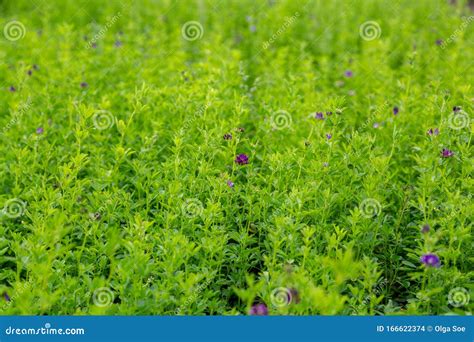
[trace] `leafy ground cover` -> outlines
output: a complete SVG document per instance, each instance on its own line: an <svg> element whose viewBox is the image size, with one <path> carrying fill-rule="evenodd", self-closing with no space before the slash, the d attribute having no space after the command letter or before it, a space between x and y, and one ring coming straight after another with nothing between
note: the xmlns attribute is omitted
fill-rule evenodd
<svg viewBox="0 0 474 342"><path fill-rule="evenodd" d="M343 315L472 313L473 240L472 159L473 59L473 12L466 1L317 1L124 1L1 1L0 90L0 314L166 314Z"/></svg>

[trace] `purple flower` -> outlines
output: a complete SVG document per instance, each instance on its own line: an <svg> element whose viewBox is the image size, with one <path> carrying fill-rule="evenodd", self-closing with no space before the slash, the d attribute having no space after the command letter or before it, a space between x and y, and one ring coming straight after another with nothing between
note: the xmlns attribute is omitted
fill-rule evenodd
<svg viewBox="0 0 474 342"><path fill-rule="evenodd" d="M10 86L9 91L11 92L15 92L16 90L17 89L13 86Z"/></svg>
<svg viewBox="0 0 474 342"><path fill-rule="evenodd" d="M227 185L231 188L235 187L234 186L234 183L230 180L227 180Z"/></svg>
<svg viewBox="0 0 474 342"><path fill-rule="evenodd" d="M237 156L235 160L236 163L240 165L248 164L248 159L249 159L247 155L245 154L241 154L237 155Z"/></svg>
<svg viewBox="0 0 474 342"><path fill-rule="evenodd" d="M36 129L36 133L39 134L43 134L44 133L44 129L41 127L40 127Z"/></svg>
<svg viewBox="0 0 474 342"><path fill-rule="evenodd" d="M439 135L439 130L440 129L436 128L433 130L431 127L427 132L427 134L431 136L434 135L436 136Z"/></svg>
<svg viewBox="0 0 474 342"><path fill-rule="evenodd" d="M4 295L4 299L8 302L12 301L11 300L11 299L7 293L8 292L4 292L3 297Z"/></svg>
<svg viewBox="0 0 474 342"><path fill-rule="evenodd" d="M256 30L257 30L255 25L250 25L249 29L250 29L251 32L256 32Z"/></svg>
<svg viewBox="0 0 474 342"><path fill-rule="evenodd" d="M428 233L430 230L430 225L428 224L424 224L421 229L421 232L424 233Z"/></svg>
<svg viewBox="0 0 474 342"><path fill-rule="evenodd" d="M453 108L453 112L459 112L461 109L461 107L459 106L454 106Z"/></svg>
<svg viewBox="0 0 474 342"><path fill-rule="evenodd" d="M95 48L93 49L97 48L97 44L96 43L92 43L91 46L91 48Z"/></svg>
<svg viewBox="0 0 474 342"><path fill-rule="evenodd" d="M332 138L332 134L328 133L326 135L327 140L330 140Z"/></svg>
<svg viewBox="0 0 474 342"><path fill-rule="evenodd" d="M116 47L120 47L124 44L119 40L116 40L114 46Z"/></svg>
<svg viewBox="0 0 474 342"><path fill-rule="evenodd" d="M331 116L333 113L331 111L327 111L326 114L327 116Z"/></svg>
<svg viewBox="0 0 474 342"><path fill-rule="evenodd" d="M262 303L258 303L260 304L254 304L251 308L249 312L249 315L265 316L268 315L268 309L266 305Z"/></svg>
<svg viewBox="0 0 474 342"><path fill-rule="evenodd" d="M290 302L293 303L298 304L300 301L299 291L298 290L294 288L290 288L289 291L289 304Z"/></svg>
<svg viewBox="0 0 474 342"><path fill-rule="evenodd" d="M399 109L396 105L394 108L393 106L393 115L397 115L399 113Z"/></svg>
<svg viewBox="0 0 474 342"><path fill-rule="evenodd" d="M27 71L27 73L30 77L32 74L32 70L31 69Z"/></svg>
<svg viewBox="0 0 474 342"><path fill-rule="evenodd" d="M448 149L444 148L443 149L441 152L441 156L444 158L448 158L453 156L454 154L454 152Z"/></svg>
<svg viewBox="0 0 474 342"><path fill-rule="evenodd" d="M232 140L232 134L228 133L227 133L225 135L224 133L223 139L226 140Z"/></svg>
<svg viewBox="0 0 474 342"><path fill-rule="evenodd" d="M443 44L443 40L441 39L437 39L435 43L437 44L435 45L441 46Z"/></svg>
<svg viewBox="0 0 474 342"><path fill-rule="evenodd" d="M373 124L373 128L379 128L380 126L380 124L376 122Z"/></svg>
<svg viewBox="0 0 474 342"><path fill-rule="evenodd" d="M315 117L315 118L320 120L324 120L324 116L322 112L316 112Z"/></svg>
<svg viewBox="0 0 474 342"><path fill-rule="evenodd" d="M246 130L242 127L240 127L236 129L236 131L241 132L241 133L245 131Z"/></svg>
<svg viewBox="0 0 474 342"><path fill-rule="evenodd" d="M345 76L345 77L349 78L353 76L353 72L351 70L347 70L347 72L346 70L344 74Z"/></svg>
<svg viewBox="0 0 474 342"><path fill-rule="evenodd" d="M39 66L35 64L32 65L34 66L32 66L34 70L39 70Z"/></svg>
<svg viewBox="0 0 474 342"><path fill-rule="evenodd" d="M86 82L81 82L80 86L82 87L80 88L84 88L88 87L88 83Z"/></svg>
<svg viewBox="0 0 474 342"><path fill-rule="evenodd" d="M421 263L429 267L436 267L436 268L440 266L440 260L438 256L432 253L427 253L423 255L420 258Z"/></svg>

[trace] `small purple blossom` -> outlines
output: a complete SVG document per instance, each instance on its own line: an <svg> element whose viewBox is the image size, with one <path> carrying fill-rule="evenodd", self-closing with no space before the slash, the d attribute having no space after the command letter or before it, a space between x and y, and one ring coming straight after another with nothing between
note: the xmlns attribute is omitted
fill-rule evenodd
<svg viewBox="0 0 474 342"><path fill-rule="evenodd" d="M322 112L316 112L315 117L315 118L320 120L324 120L324 116Z"/></svg>
<svg viewBox="0 0 474 342"><path fill-rule="evenodd" d="M119 40L116 40L114 44L115 47L120 47L124 44Z"/></svg>
<svg viewBox="0 0 474 342"><path fill-rule="evenodd" d="M376 129L380 127L380 124L376 122L373 124L373 128L377 128Z"/></svg>
<svg viewBox="0 0 474 342"><path fill-rule="evenodd" d="M461 111L461 107L459 106L454 106L453 108L453 112L457 112Z"/></svg>
<svg viewBox="0 0 474 342"><path fill-rule="evenodd" d="M36 129L36 133L39 134L43 134L44 132L44 131L43 127L40 127Z"/></svg>
<svg viewBox="0 0 474 342"><path fill-rule="evenodd" d="M430 225L428 224L424 224L421 229L421 233L425 233L424 234L429 232L430 230Z"/></svg>
<svg viewBox="0 0 474 342"><path fill-rule="evenodd" d="M8 302L12 301L11 300L10 296L6 293L8 292L4 292L3 297L4 295L4 299Z"/></svg>
<svg viewBox="0 0 474 342"><path fill-rule="evenodd" d="M326 114L327 116L331 116L333 113L331 111L327 111Z"/></svg>
<svg viewBox="0 0 474 342"><path fill-rule="evenodd" d="M32 67L34 70L39 70L39 66L35 64L33 64Z"/></svg>
<svg viewBox="0 0 474 342"><path fill-rule="evenodd" d="M27 73L30 77L32 75L32 71L30 68L27 72Z"/></svg>
<svg viewBox="0 0 474 342"><path fill-rule="evenodd" d="M81 82L80 86L82 87L80 88L87 88L88 87L88 83L86 82Z"/></svg>
<svg viewBox="0 0 474 342"><path fill-rule="evenodd" d="M444 158L448 158L453 156L454 154L454 152L446 148L442 148L444 149L441 152L441 156Z"/></svg>
<svg viewBox="0 0 474 342"><path fill-rule="evenodd" d="M97 44L96 43L92 43L91 46L91 48L95 48L93 49L97 48Z"/></svg>
<svg viewBox="0 0 474 342"><path fill-rule="evenodd" d="M241 133L245 131L246 130L242 127L240 127L236 128L237 133L238 132L242 132Z"/></svg>
<svg viewBox="0 0 474 342"><path fill-rule="evenodd" d="M396 106L394 106L393 109L393 115L397 115L399 112L399 108Z"/></svg>
<svg viewBox="0 0 474 342"><path fill-rule="evenodd" d="M435 41L436 45L441 46L443 44L443 40L442 39L438 39Z"/></svg>
<svg viewBox="0 0 474 342"><path fill-rule="evenodd" d="M231 188L235 187L234 186L234 183L230 180L227 180L227 185Z"/></svg>
<svg viewBox="0 0 474 342"><path fill-rule="evenodd" d="M420 258L421 263L428 267L436 267L436 268L440 266L440 261L439 257L435 254L431 253L427 253L423 255Z"/></svg>
<svg viewBox="0 0 474 342"><path fill-rule="evenodd" d="M226 140L232 140L232 134L228 133L227 133L225 135L224 133L223 139Z"/></svg>
<svg viewBox="0 0 474 342"><path fill-rule="evenodd" d="M249 30L252 32L256 32L257 29L255 25L250 25Z"/></svg>
<svg viewBox="0 0 474 342"><path fill-rule="evenodd" d="M431 127L427 132L427 134L431 136L434 135L436 136L439 135L439 130L440 129L436 128L433 130Z"/></svg>
<svg viewBox="0 0 474 342"><path fill-rule="evenodd" d="M243 165L248 164L249 160L248 156L245 154L240 154L236 156L235 162L240 165Z"/></svg>
<svg viewBox="0 0 474 342"><path fill-rule="evenodd" d="M353 76L353 72L351 70L347 70L346 72L345 70L344 76L348 78L352 77Z"/></svg>
<svg viewBox="0 0 474 342"><path fill-rule="evenodd" d="M11 87L10 85L9 91L11 92L15 92L16 90L16 88L12 85Z"/></svg>
<svg viewBox="0 0 474 342"><path fill-rule="evenodd" d="M289 291L289 302L296 304L298 304L300 302L300 298L299 291L295 288L290 288Z"/></svg>
<svg viewBox="0 0 474 342"><path fill-rule="evenodd" d="M328 133L326 135L327 140L330 140L332 138L332 134Z"/></svg>
<svg viewBox="0 0 474 342"><path fill-rule="evenodd" d="M266 305L262 303L258 303L260 304L254 304L251 308L249 312L249 315L266 316L268 315L268 309Z"/></svg>

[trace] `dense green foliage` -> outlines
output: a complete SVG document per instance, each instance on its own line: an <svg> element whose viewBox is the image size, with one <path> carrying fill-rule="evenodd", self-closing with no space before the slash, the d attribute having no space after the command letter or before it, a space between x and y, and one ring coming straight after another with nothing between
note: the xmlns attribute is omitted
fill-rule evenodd
<svg viewBox="0 0 474 342"><path fill-rule="evenodd" d="M0 314L247 314L254 303L266 303L270 314L468 314L472 312L473 241L472 146L474 14L463 0L451 5L446 0L274 1L155 1L5 0L0 2L1 23L0 56L0 251ZM441 263L425 264L419 259L431 252Z"/></svg>

